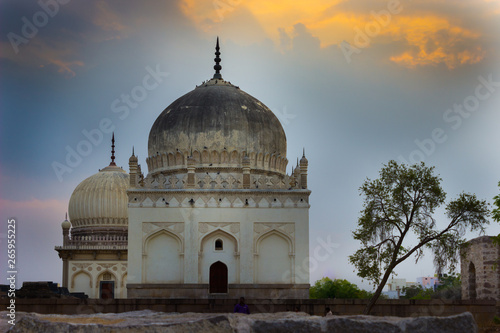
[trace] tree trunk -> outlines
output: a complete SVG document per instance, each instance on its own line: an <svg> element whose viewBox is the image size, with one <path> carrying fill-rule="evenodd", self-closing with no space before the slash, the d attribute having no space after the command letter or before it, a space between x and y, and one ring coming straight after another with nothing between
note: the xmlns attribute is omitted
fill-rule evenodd
<svg viewBox="0 0 500 333"><path fill-rule="evenodd" d="M391 273L395 266L391 265L386 271L382 280L371 299L369 301L367 305L364 310L363 314L368 315L371 313L372 309L376 303L376 302L380 296L385 285Z"/></svg>

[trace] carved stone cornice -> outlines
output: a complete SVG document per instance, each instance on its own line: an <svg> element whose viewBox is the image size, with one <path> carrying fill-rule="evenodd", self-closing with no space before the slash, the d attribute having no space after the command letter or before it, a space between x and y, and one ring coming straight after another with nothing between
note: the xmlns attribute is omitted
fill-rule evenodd
<svg viewBox="0 0 500 333"><path fill-rule="evenodd" d="M309 208L309 196L311 192L308 190L232 190L225 189L215 190L189 190L177 189L173 190L161 189L132 189L128 191L129 199L129 207L185 208L275 208Z"/></svg>

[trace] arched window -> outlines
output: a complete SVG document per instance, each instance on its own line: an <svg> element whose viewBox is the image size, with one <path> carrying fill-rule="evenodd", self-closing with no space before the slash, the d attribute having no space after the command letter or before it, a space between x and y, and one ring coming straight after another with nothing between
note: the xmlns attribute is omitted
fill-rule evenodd
<svg viewBox="0 0 500 333"><path fill-rule="evenodd" d="M215 242L215 249L216 251L220 251L223 250L223 241L221 239L217 239Z"/></svg>
<svg viewBox="0 0 500 333"><path fill-rule="evenodd" d="M476 290L476 271L475 266L471 261L470 263L468 272L469 274L469 281L468 285L469 293L469 299L476 299L477 295Z"/></svg>

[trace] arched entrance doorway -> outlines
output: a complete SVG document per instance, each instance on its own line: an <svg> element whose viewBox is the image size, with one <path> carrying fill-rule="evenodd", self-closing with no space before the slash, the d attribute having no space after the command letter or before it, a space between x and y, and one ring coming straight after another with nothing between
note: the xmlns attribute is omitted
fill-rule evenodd
<svg viewBox="0 0 500 333"><path fill-rule="evenodd" d="M220 261L217 261L210 266L209 283L209 293L228 293L228 269L226 265Z"/></svg>
<svg viewBox="0 0 500 333"><path fill-rule="evenodd" d="M100 298L103 299L113 299L114 297L114 281L100 281Z"/></svg>
<svg viewBox="0 0 500 333"><path fill-rule="evenodd" d="M468 288L469 294L469 299L476 299L477 295L476 290L476 271L475 266L471 261L470 263L468 272L469 274Z"/></svg>

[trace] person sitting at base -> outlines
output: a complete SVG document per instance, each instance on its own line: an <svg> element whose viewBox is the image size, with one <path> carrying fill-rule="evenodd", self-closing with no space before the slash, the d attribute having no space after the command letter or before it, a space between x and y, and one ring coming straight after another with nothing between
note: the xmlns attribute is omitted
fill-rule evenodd
<svg viewBox="0 0 500 333"><path fill-rule="evenodd" d="M239 313L250 314L249 308L247 304L245 304L245 300L244 297L240 297L240 299L239 303L235 305L234 309L234 313Z"/></svg>
<svg viewBox="0 0 500 333"><path fill-rule="evenodd" d="M333 316L333 314L330 308L331 307L326 307L325 310L325 317L328 316Z"/></svg>

